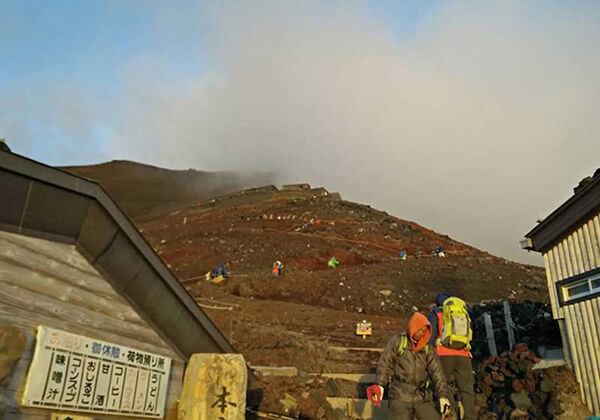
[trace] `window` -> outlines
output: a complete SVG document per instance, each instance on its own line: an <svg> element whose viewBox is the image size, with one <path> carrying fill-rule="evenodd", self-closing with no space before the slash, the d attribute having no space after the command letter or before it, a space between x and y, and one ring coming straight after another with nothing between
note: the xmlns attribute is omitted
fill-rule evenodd
<svg viewBox="0 0 600 420"><path fill-rule="evenodd" d="M585 279L574 282L566 284L562 286L564 299L566 302L597 293L600 293L600 274L597 274Z"/></svg>
<svg viewBox="0 0 600 420"><path fill-rule="evenodd" d="M581 295L584 295L589 293L590 289L589 281L587 279L586 281L573 284L566 287L566 292L567 298L572 299Z"/></svg>

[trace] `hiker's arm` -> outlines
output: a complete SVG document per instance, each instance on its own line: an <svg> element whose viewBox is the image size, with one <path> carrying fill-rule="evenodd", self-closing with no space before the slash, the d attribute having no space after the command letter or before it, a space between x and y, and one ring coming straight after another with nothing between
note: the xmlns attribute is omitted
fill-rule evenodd
<svg viewBox="0 0 600 420"><path fill-rule="evenodd" d="M389 340L379 360L376 372L376 384L380 385L384 387L388 384L389 379L392 375L393 371L393 366L395 355L396 350L397 352L397 336L395 336Z"/></svg>

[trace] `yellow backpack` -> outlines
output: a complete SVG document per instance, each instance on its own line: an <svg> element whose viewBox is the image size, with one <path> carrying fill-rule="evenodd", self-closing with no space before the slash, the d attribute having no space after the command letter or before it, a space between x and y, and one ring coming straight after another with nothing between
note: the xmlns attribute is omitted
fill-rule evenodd
<svg viewBox="0 0 600 420"><path fill-rule="evenodd" d="M472 338L471 320L467 310L466 303L462 300L456 297L450 297L443 302L442 309L443 313L442 318L443 323L440 341L443 346L454 349L462 349L471 350L470 342Z"/></svg>

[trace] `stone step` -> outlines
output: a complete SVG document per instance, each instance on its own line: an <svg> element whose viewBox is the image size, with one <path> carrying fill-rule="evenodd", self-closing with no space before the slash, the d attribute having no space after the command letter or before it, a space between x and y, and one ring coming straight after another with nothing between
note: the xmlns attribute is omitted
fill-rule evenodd
<svg viewBox="0 0 600 420"><path fill-rule="evenodd" d="M363 347L348 347L334 346L330 346L329 349L330 350L342 352L356 352L360 351L365 352L374 352L381 353L383 352L383 348Z"/></svg>
<svg viewBox="0 0 600 420"><path fill-rule="evenodd" d="M258 372L265 376L274 376L291 377L298 376L298 368L291 366L276 367L268 366L258 366L250 365L250 369Z"/></svg>
<svg viewBox="0 0 600 420"><path fill-rule="evenodd" d="M387 420L388 408L387 400L383 400L380 408L373 406L369 400L364 399L342 398L327 398L327 400L334 409L337 408L343 409L347 417L354 419L385 420Z"/></svg>
<svg viewBox="0 0 600 420"><path fill-rule="evenodd" d="M295 418L279 414L277 414L246 408L246 412L249 414L245 418L255 420L261 419L270 420L296 420Z"/></svg>
<svg viewBox="0 0 600 420"><path fill-rule="evenodd" d="M324 378L342 379L351 381L359 383L369 383L371 384L375 382L375 374L355 373L315 373L309 375L316 376L320 376Z"/></svg>
<svg viewBox="0 0 600 420"><path fill-rule="evenodd" d="M532 370L547 369L552 367L556 367L566 365L566 361L563 359L542 359L541 361L532 366Z"/></svg>

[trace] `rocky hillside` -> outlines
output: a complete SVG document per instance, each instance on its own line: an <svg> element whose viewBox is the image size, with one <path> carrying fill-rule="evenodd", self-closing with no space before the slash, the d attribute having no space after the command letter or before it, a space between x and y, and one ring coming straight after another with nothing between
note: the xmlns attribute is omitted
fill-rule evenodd
<svg viewBox="0 0 600 420"><path fill-rule="evenodd" d="M390 335L399 329L415 309L426 311L438 292L445 291L462 296L469 302L504 299L546 301L544 272L539 268L515 263L489 254L418 225L366 206L342 200L338 194L330 194L326 190L265 187L221 197L181 209L140 224L142 232L187 288L228 335L231 341L255 364L278 364L294 362L309 370L306 364L317 360L287 347L304 342L307 349L325 342L334 345L365 345L354 334L354 324L364 318L373 322L376 333L368 341L368 345L381 346ZM222 261L232 276L218 285L205 281L204 274ZM271 266L278 259L285 265L283 277L272 277ZM327 267L327 262L334 255L341 263L334 271ZM432 252L439 245L445 250L446 258L436 258ZM407 260L399 259L400 251L406 251Z"/></svg>

